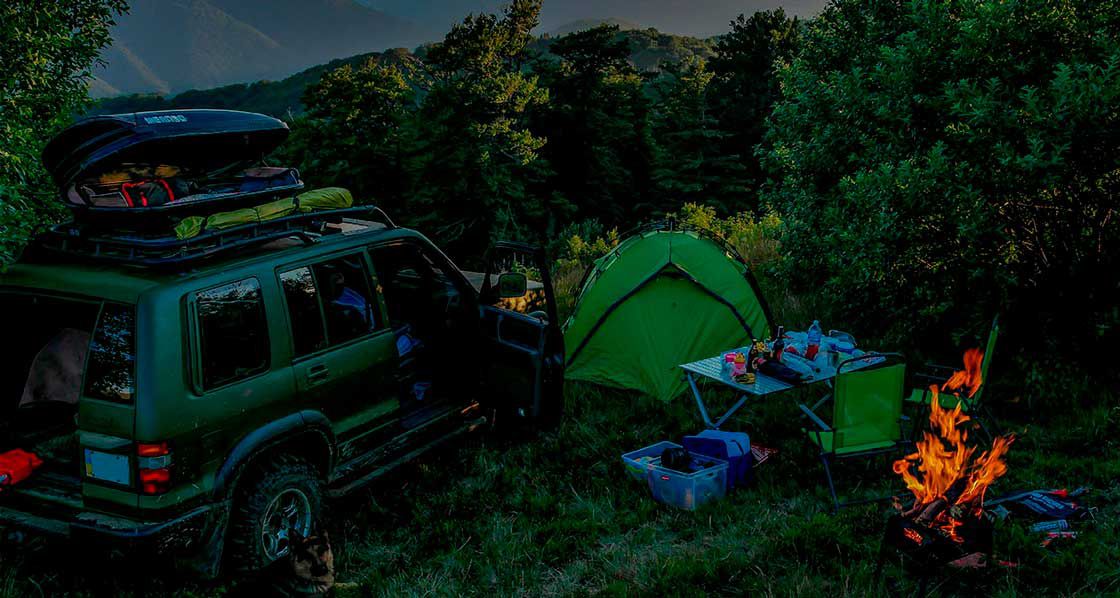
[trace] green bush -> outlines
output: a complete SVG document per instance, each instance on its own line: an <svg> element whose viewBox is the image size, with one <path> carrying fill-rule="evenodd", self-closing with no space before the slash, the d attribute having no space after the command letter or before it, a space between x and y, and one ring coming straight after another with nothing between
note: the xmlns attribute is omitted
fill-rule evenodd
<svg viewBox="0 0 1120 598"><path fill-rule="evenodd" d="M54 185L40 163L40 155L47 139L69 121L72 114L87 102L88 80L100 50L109 44L113 18L128 8L124 0L62 0L55 2L38 2L31 0L9 0L0 7L0 104L0 257L0 265L12 260L35 227L60 217L64 211L59 202L53 201Z"/></svg>
<svg viewBox="0 0 1120 598"><path fill-rule="evenodd" d="M765 146L759 150L773 179L763 197L785 217L783 244L787 277L801 289L815 289L861 331L915 343L980 327L1001 310L1010 331L1019 333L1018 347L1075 352L1086 361L1115 345L1119 320L1111 299L1117 289L1115 270L1120 252L1116 211L1120 180L1120 39L1120 3L1113 0L1008 0L836 0L806 28L801 54L780 72L783 95L773 112Z"/></svg>
<svg viewBox="0 0 1120 598"><path fill-rule="evenodd" d="M687 202L673 217L682 224L712 232L726 241L755 269L768 270L778 266L782 260L781 245L779 240L783 220L773 212L757 217L748 212L742 212L726 218L720 218L714 207Z"/></svg>

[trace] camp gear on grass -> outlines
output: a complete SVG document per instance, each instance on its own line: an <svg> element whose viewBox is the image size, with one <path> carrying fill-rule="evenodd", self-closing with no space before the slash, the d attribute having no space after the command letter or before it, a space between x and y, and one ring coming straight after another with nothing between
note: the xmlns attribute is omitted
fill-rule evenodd
<svg viewBox="0 0 1120 598"><path fill-rule="evenodd" d="M1000 329L998 314L992 321L986 345L982 355L980 370L981 385L973 396L969 397L967 390L963 389L957 393L943 392L938 393L940 406L946 409L954 409L960 402L962 411L975 419L984 434L991 440L993 436L989 426L995 426L995 421L983 401L983 397L988 380L990 364L993 356ZM925 364L915 377L927 383L926 387L912 390L906 400L910 404L924 406L928 405L932 395L928 385L935 384L940 387L958 368L934 364ZM915 426L911 433L915 434L919 426Z"/></svg>
<svg viewBox="0 0 1120 598"><path fill-rule="evenodd" d="M723 498L726 494L727 486L728 463L720 459L699 455L692 455L691 461L683 472L663 466L659 456L651 460L647 472L647 484L654 499L664 504L688 510L693 510L706 503Z"/></svg>
<svg viewBox="0 0 1120 598"><path fill-rule="evenodd" d="M564 326L565 346L569 349L567 377L609 386L638 390L667 402L685 389L676 365L721 352L728 347L743 347L753 338L767 338L771 331L769 310L745 262L730 247L706 233L662 223L640 229L599 260L590 269L582 282L575 310Z"/></svg>
<svg viewBox="0 0 1120 598"><path fill-rule="evenodd" d="M623 454L621 458L623 462L627 474L634 479L645 482L646 478L646 473L649 468L649 464L663 453L663 451L669 448L681 448L681 445L668 441L664 441L643 448L638 450Z"/></svg>
<svg viewBox="0 0 1120 598"><path fill-rule="evenodd" d="M838 498L831 470L831 463L836 459L862 458L875 456L895 450L903 437L902 420L902 408L905 379L905 362L900 354L869 354L842 362L838 368L832 393L823 398L811 408L805 405L798 406L811 423L806 431L809 439L818 449L835 510L861 501L842 503ZM826 423L816 412L830 400L832 404L831 423Z"/></svg>
<svg viewBox="0 0 1120 598"><path fill-rule="evenodd" d="M736 432L712 430L704 430L694 436L687 436L682 439L683 446L692 453L721 459L728 462L727 487L728 492L749 482L752 466L752 455L749 435L742 432Z"/></svg>
<svg viewBox="0 0 1120 598"><path fill-rule="evenodd" d="M13 449L0 455L0 493L7 487L17 484L28 478L43 462L38 456L20 449Z"/></svg>
<svg viewBox="0 0 1120 598"><path fill-rule="evenodd" d="M835 376L836 370L827 366L815 366L808 369L810 373L799 383L793 384L761 373L757 374L752 382L730 377L723 369L723 355L715 356L677 366L685 371L685 378L705 424L709 429L718 429L744 405L750 396L761 397L781 392L800 386L828 380ZM732 406L714 421L710 417L707 406L700 391L698 382L705 379L712 379L741 393L740 397ZM854 369L874 364L878 357L871 356L866 360L854 361L850 367ZM787 360L792 361L792 357L787 354ZM855 350L859 355L863 355L862 351Z"/></svg>
<svg viewBox="0 0 1120 598"><path fill-rule="evenodd" d="M663 450L660 457L662 466L668 469L683 472L688 472L693 458L689 450L682 447L671 447Z"/></svg>

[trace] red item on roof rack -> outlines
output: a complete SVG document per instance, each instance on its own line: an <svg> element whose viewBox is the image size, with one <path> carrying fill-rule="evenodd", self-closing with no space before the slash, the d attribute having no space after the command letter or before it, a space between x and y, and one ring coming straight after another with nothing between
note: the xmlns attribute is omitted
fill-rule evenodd
<svg viewBox="0 0 1120 598"><path fill-rule="evenodd" d="M0 491L7 487L17 484L28 478L43 462L37 455L20 449L14 449L0 455Z"/></svg>

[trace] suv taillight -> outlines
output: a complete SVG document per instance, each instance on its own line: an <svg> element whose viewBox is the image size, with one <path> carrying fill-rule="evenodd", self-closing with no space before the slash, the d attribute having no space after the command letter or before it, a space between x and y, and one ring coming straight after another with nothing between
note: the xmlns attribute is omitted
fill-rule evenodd
<svg viewBox="0 0 1120 598"><path fill-rule="evenodd" d="M158 443L138 443L137 451L140 487L142 493L148 495L157 495L166 493L171 487L171 454L166 442Z"/></svg>

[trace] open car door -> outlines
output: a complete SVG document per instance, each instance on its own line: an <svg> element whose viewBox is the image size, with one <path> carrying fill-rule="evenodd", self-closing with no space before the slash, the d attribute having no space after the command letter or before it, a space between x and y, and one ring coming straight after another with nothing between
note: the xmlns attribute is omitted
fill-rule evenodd
<svg viewBox="0 0 1120 598"><path fill-rule="evenodd" d="M558 423L562 411L565 358L563 340L558 319L555 297L547 261L541 248L521 243L499 242L487 254L486 269L480 293L480 307L483 332L488 345L484 383L487 403L494 407L499 426L509 425L511 419L519 419L535 426L548 426Z"/></svg>

